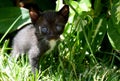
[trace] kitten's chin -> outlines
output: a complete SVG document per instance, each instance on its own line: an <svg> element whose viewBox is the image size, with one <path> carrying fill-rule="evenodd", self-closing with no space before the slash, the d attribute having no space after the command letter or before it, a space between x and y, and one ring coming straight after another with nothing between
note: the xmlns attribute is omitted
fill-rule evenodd
<svg viewBox="0 0 120 81"><path fill-rule="evenodd" d="M48 41L49 43L50 49L45 53L48 53L52 51L56 45L57 40L53 39L52 39Z"/></svg>

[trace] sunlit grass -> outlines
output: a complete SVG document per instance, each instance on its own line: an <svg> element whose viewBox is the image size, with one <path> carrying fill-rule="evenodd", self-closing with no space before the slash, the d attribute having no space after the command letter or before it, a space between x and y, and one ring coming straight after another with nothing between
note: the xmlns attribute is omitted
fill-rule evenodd
<svg viewBox="0 0 120 81"><path fill-rule="evenodd" d="M95 64L93 65L88 63L79 64L82 62L76 61L75 60L80 58L78 57L74 58L74 57L67 56L63 56L62 53L58 55L57 61L55 61L55 58L53 54L45 55L41 60L40 68L41 68L39 73L37 73L36 80L36 81L40 80L38 81L119 81L120 75L120 69L116 67L118 66L112 65L112 68L110 68L104 65L104 63L102 64ZM28 59L28 57L23 56L22 55L20 59L16 61L15 59L10 59L10 55L5 52L3 52L7 50L4 49L7 49L7 41L6 41L0 51L0 70L0 81L34 81L34 77L31 71L31 68ZM81 65L82 66L80 68L79 65ZM3 49L4 51L2 51Z"/></svg>

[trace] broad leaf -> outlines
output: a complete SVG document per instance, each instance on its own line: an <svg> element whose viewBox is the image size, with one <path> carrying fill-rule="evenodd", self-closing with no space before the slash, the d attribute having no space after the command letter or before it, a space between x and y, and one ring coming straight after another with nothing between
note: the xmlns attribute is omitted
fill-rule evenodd
<svg viewBox="0 0 120 81"><path fill-rule="evenodd" d="M0 14L0 32L1 34L5 33L12 24L14 25L12 27L10 31L11 32L20 28L26 24L31 23L31 21L29 15L29 11L27 9L14 7L8 7L6 8L0 8L1 13ZM16 23L13 24L13 22L16 21ZM16 20L17 18L17 21Z"/></svg>
<svg viewBox="0 0 120 81"><path fill-rule="evenodd" d="M115 49L120 50L120 2L115 5L113 7L111 11L111 18L108 23L108 36L111 44L114 48Z"/></svg>
<svg viewBox="0 0 120 81"><path fill-rule="evenodd" d="M5 7L9 7L14 6L13 1L11 0L0 0L0 8L3 7L4 8Z"/></svg>

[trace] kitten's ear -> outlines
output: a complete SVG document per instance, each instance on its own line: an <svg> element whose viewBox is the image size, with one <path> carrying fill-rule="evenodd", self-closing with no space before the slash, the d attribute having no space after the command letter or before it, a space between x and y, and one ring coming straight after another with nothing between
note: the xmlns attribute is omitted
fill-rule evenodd
<svg viewBox="0 0 120 81"><path fill-rule="evenodd" d="M37 11L31 9L29 12L32 22L34 23L38 20L40 13L41 12Z"/></svg>
<svg viewBox="0 0 120 81"><path fill-rule="evenodd" d="M66 20L68 20L69 12L69 6L68 5L64 5L60 11L58 13L63 16Z"/></svg>
<svg viewBox="0 0 120 81"><path fill-rule="evenodd" d="M29 11L30 16L33 23L34 23L38 20L40 12L39 11L39 7L36 5L38 4L32 3L27 2L29 3L26 2L19 2L19 7L27 8Z"/></svg>

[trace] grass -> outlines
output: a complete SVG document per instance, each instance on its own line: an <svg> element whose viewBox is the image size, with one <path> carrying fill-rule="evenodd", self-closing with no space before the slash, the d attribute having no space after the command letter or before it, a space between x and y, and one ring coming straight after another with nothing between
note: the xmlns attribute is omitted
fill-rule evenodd
<svg viewBox="0 0 120 81"><path fill-rule="evenodd" d="M110 67L104 63L100 62L96 64L89 64L91 63L87 61L89 60L83 60L85 61L81 63L78 59L78 56L74 58L74 56L68 56L69 52L66 48L66 51L68 51L68 54L60 52L60 53L58 56L60 57L56 58L55 57L56 52L55 51L51 54L47 55L45 55L41 58L40 65L40 73L37 73L36 80L37 81L120 81L120 70L117 66L113 65ZM0 81L34 81L34 77L32 73L31 72L31 68L29 64L28 57L21 56L21 58L17 61L14 60L16 59L10 59L10 55L6 53L6 50L8 50L8 45L7 47L8 41L7 39L4 43L4 44L0 51L0 71ZM64 50L60 47L62 47L62 45L59 45L59 50ZM64 42L60 43L61 44ZM65 54L67 55L62 55Z"/></svg>

